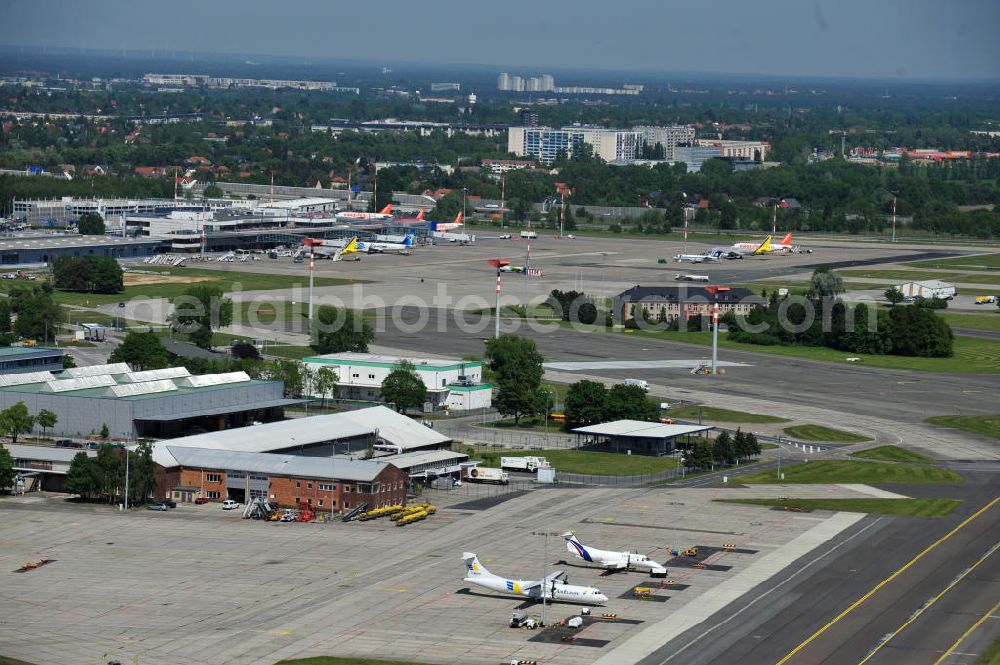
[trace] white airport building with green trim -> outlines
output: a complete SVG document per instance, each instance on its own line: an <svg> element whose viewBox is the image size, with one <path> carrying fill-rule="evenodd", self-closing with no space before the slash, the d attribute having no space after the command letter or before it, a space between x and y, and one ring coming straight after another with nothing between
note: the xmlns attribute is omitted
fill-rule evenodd
<svg viewBox="0 0 1000 665"><path fill-rule="evenodd" d="M337 372L337 393L326 396L350 400L381 400L381 383L404 360L413 364L415 370L427 387L427 406L429 410L466 411L491 407L492 385L482 383L482 362L449 358L414 358L363 353L346 352L306 357L302 362L311 373L315 373L324 366ZM323 397L315 392L314 397Z"/></svg>

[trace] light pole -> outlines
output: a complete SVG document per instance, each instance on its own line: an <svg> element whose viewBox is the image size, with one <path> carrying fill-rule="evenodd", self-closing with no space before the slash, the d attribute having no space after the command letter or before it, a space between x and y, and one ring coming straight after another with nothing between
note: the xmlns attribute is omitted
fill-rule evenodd
<svg viewBox="0 0 1000 665"><path fill-rule="evenodd" d="M718 340L718 330L719 308L717 300L718 296L716 293L713 305L712 324L713 328L712 345L712 374L717 375L717 362Z"/></svg>
<svg viewBox="0 0 1000 665"><path fill-rule="evenodd" d="M531 535L541 536L544 538L543 557L542 591L541 595L542 599L542 610L541 625L544 627L547 623L547 610L546 597L550 590L549 584L545 579L547 575L548 543L548 539L550 532L531 532ZM559 534L550 534L554 536Z"/></svg>
<svg viewBox="0 0 1000 665"><path fill-rule="evenodd" d="M463 186L463 206L462 213L463 221L466 217L466 204L467 188Z"/></svg>
<svg viewBox="0 0 1000 665"><path fill-rule="evenodd" d="M315 257L313 245L310 245L309 281L309 291L308 314L308 318L310 322L313 320L313 298Z"/></svg>
<svg viewBox="0 0 1000 665"><path fill-rule="evenodd" d="M896 242L896 212L897 196L894 192L893 202L892 217L892 242Z"/></svg>
<svg viewBox="0 0 1000 665"><path fill-rule="evenodd" d="M496 268L496 294L495 317L495 330L494 337L499 339L500 333L500 309L501 287L501 267L509 265L509 261L503 260L496 258L488 261L488 263Z"/></svg>

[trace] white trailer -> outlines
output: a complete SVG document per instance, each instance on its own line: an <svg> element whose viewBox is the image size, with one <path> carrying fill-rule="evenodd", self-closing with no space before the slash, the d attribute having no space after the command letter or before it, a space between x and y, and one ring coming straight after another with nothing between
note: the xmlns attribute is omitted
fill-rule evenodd
<svg viewBox="0 0 1000 665"><path fill-rule="evenodd" d="M537 238L537 233L533 231L520 231L520 237L524 239L533 239Z"/></svg>
<svg viewBox="0 0 1000 665"><path fill-rule="evenodd" d="M523 471L534 473L540 468L549 468L551 466L545 457L526 456L521 457L501 457L501 467L505 469Z"/></svg>
<svg viewBox="0 0 1000 665"><path fill-rule="evenodd" d="M481 467L474 467L469 470L467 480L474 482L482 482L500 484L508 484L509 480L509 476L507 472L497 468Z"/></svg>

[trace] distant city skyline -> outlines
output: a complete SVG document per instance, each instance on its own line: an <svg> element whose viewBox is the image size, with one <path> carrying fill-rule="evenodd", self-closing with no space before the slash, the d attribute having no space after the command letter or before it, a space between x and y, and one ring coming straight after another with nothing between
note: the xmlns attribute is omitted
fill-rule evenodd
<svg viewBox="0 0 1000 665"><path fill-rule="evenodd" d="M501 6L451 0L430 0L424 3L380 0L366 4L310 0L278 5L260 2L173 0L168 8L125 0L84 3L54 0L7 5L0 29L0 46L103 49L184 54L194 52L423 64L495 66L498 71L581 69L772 76L925 79L1000 79L1000 42L994 36L1000 21L1000 3L993 0L880 0L803 1L784 0L756 3L740 0L705 0L698 2L631 0L612 8L596 0L550 0L544 3L510 0Z"/></svg>

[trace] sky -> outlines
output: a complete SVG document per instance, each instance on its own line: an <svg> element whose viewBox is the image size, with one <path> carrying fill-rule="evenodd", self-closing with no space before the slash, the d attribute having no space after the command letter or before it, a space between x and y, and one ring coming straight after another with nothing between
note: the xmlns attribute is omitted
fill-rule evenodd
<svg viewBox="0 0 1000 665"><path fill-rule="evenodd" d="M536 73L547 68L597 69L763 75L927 79L1000 79L1000 0L623 0L329 0L175 0L153 3L142 0L32 0L6 3L0 29L0 46L126 49L132 51L237 53L386 62L495 65L512 73Z"/></svg>

